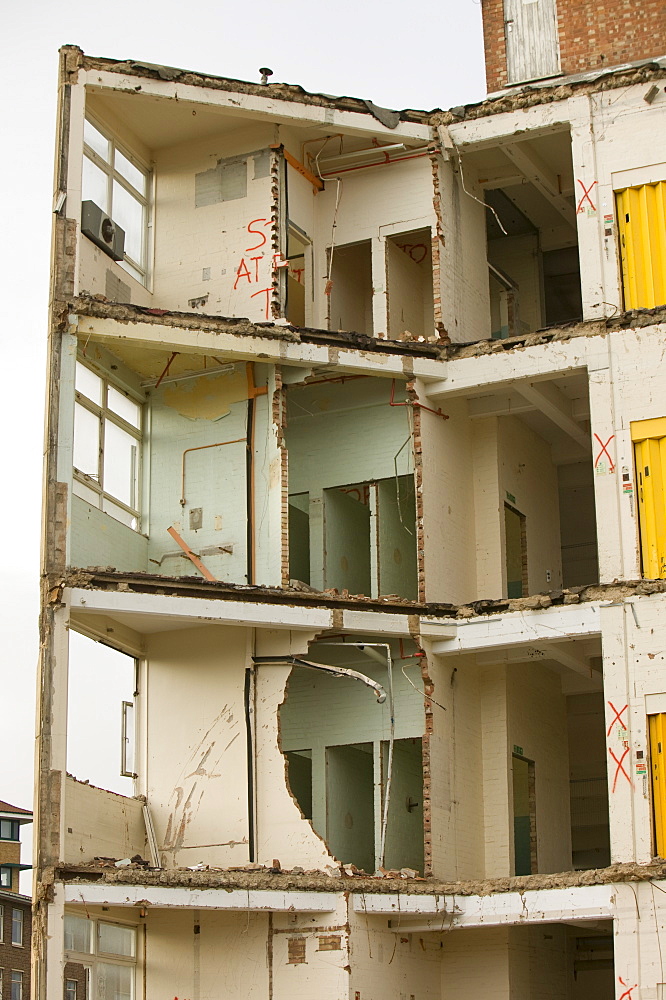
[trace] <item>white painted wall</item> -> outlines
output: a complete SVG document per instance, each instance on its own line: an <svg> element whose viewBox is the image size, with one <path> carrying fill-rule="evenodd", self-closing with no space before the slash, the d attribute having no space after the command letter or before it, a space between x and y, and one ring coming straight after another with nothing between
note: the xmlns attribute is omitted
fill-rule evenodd
<svg viewBox="0 0 666 1000"><path fill-rule="evenodd" d="M137 854L149 860L141 801L83 783L67 775L65 782L65 803L66 833L64 843L63 861L72 864L85 864L93 861L94 857L130 858Z"/></svg>

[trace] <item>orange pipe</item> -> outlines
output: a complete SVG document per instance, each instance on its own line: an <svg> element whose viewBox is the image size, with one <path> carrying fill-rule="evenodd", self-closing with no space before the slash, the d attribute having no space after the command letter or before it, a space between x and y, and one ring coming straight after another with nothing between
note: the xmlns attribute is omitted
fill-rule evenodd
<svg viewBox="0 0 666 1000"><path fill-rule="evenodd" d="M218 447L234 443L247 443L245 438L235 439L227 441L193 447L185 450L182 455L181 486L181 496L180 503L183 508L186 504L185 491L185 459L187 454L196 450L205 450L203 449Z"/></svg>

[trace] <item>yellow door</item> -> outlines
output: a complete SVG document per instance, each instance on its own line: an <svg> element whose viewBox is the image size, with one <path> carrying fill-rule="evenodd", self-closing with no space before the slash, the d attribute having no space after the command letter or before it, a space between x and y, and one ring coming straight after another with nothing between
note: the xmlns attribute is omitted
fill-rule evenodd
<svg viewBox="0 0 666 1000"><path fill-rule="evenodd" d="M664 771L664 749L666 742L666 714L649 715L650 752L653 814L655 837L655 846L656 854L660 857L666 857L666 775Z"/></svg>
<svg viewBox="0 0 666 1000"><path fill-rule="evenodd" d="M625 309L648 308L666 304L666 181L627 188L616 192L616 198Z"/></svg>
<svg viewBox="0 0 666 1000"><path fill-rule="evenodd" d="M634 444L643 576L649 579L666 578L666 417L631 423L631 433Z"/></svg>

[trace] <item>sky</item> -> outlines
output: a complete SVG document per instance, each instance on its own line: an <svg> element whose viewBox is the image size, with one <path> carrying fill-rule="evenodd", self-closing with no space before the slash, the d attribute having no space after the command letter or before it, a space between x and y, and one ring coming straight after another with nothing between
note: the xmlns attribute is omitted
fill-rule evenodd
<svg viewBox="0 0 666 1000"><path fill-rule="evenodd" d="M47 0L8 0L3 13L4 51L10 58L2 101L0 175L6 233L0 244L0 311L2 315L3 384L0 393L5 513L0 564L0 798L26 808L32 807L36 673L38 643L39 561L44 391L58 47L74 43L91 55L150 62L258 82L261 65L274 69L272 81L299 84L309 91L364 98L387 108L447 108L480 100L485 92L480 0L423 0L416 6L397 0L342 0L324 5L288 0L279 5L263 0L247 3L201 0L192 7L174 0L118 0L104 5L97 0L69 0L63 5ZM86 644L78 643L79 664L92 654ZM92 651L101 672L106 661L96 646ZM95 705L94 691L87 690L90 705ZM29 872L21 887L29 893ZM74 706L85 717L87 705Z"/></svg>

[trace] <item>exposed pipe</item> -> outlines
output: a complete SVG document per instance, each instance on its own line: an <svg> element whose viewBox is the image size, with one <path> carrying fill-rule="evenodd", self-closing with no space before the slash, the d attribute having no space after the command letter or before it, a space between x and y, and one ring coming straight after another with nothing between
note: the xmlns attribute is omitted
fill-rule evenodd
<svg viewBox="0 0 666 1000"><path fill-rule="evenodd" d="M226 441L189 448L183 451L182 455L181 482L181 496L180 503L183 508L186 504L185 491L185 481L186 467L185 462L187 454L194 451L223 446L235 443L246 443L246 438L234 439Z"/></svg>
<svg viewBox="0 0 666 1000"><path fill-rule="evenodd" d="M389 404L390 406L419 408L438 415L446 420L450 418L439 409L435 410L423 404L417 400L410 400L403 402L395 402L394 400L396 379L392 379L391 394Z"/></svg>
<svg viewBox="0 0 666 1000"><path fill-rule="evenodd" d="M253 662L258 665L287 665L298 666L318 670L339 678L346 678L359 681L374 690L379 704L385 703L388 695L382 686L363 673L352 669L317 663L303 658L289 655L283 656L253 656Z"/></svg>
<svg viewBox="0 0 666 1000"><path fill-rule="evenodd" d="M345 168L338 170L333 170L325 172L320 172L320 177L334 177L341 173L373 168L401 162L412 159L426 157L431 154L425 152L406 156L395 157L392 159L387 157L385 160L374 163Z"/></svg>
<svg viewBox="0 0 666 1000"><path fill-rule="evenodd" d="M252 714L251 710L255 676L254 666L245 668L244 697L244 706L246 729L247 784L248 832L248 844L249 862L254 863L256 859L255 854L255 819L254 796L254 746L252 724Z"/></svg>

